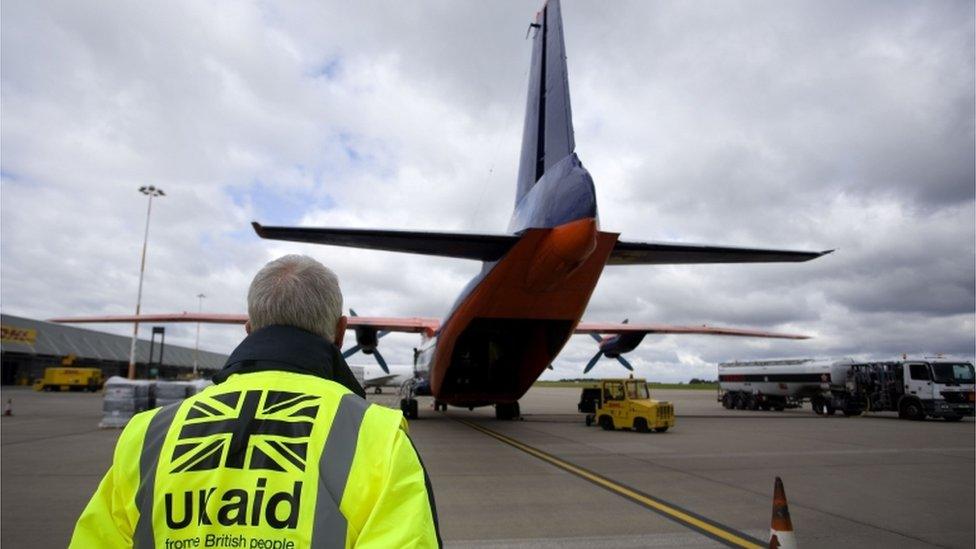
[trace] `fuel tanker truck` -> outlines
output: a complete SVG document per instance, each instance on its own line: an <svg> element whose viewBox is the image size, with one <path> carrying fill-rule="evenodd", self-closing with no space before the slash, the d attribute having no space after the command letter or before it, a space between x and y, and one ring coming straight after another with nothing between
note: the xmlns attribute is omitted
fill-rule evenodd
<svg viewBox="0 0 976 549"><path fill-rule="evenodd" d="M866 412L893 411L904 419L919 420L932 417L955 421L974 414L974 369L971 363L942 357L911 360L906 357L901 360L885 362L859 362L849 358L837 360L817 359L796 359L719 363L719 401L727 409L776 410L799 407L808 400L814 412L823 415L832 415L839 410L848 417Z"/></svg>

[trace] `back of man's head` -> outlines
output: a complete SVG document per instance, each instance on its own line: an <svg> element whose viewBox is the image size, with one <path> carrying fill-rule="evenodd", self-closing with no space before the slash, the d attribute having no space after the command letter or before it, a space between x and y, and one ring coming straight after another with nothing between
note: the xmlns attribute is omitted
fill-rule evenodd
<svg viewBox="0 0 976 549"><path fill-rule="evenodd" d="M342 297L337 277L333 272L314 259L303 255L286 255L269 263L258 272L250 286L248 294L248 313L251 331L272 325L285 325L300 328L318 335L330 341L335 341L335 329L342 310Z"/></svg>

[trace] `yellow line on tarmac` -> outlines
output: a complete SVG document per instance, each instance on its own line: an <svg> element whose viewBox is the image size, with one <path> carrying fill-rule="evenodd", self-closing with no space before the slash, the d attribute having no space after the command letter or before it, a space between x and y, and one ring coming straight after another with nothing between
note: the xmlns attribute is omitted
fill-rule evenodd
<svg viewBox="0 0 976 549"><path fill-rule="evenodd" d="M647 495L588 470L580 467L504 435L464 419L452 418L470 427L553 465L644 506L685 526L732 547L762 549L767 546L755 538L721 525L715 522Z"/></svg>

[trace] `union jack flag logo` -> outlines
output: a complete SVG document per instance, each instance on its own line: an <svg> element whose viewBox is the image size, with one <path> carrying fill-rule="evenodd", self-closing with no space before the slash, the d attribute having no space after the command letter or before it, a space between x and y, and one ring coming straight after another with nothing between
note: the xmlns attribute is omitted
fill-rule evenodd
<svg viewBox="0 0 976 549"><path fill-rule="evenodd" d="M210 470L222 467L237 469L261 469L276 471L304 471L309 439L319 407L320 396L307 394L268 390L249 390L224 393L201 398L193 403L185 418L171 459L172 473Z"/></svg>

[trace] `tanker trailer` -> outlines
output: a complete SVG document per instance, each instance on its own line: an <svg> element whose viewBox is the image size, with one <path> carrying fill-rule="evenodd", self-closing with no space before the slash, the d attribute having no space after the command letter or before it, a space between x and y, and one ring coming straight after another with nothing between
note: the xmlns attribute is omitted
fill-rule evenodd
<svg viewBox="0 0 976 549"><path fill-rule="evenodd" d="M844 391L853 359L822 359L805 358L801 359L787 359L727 362L718 364L719 400L726 409L772 410L781 411L786 408L799 408L805 400L809 400L815 413L832 415L837 409L837 400L833 395ZM842 407L843 412L848 413L847 407Z"/></svg>

